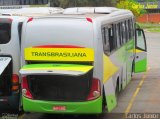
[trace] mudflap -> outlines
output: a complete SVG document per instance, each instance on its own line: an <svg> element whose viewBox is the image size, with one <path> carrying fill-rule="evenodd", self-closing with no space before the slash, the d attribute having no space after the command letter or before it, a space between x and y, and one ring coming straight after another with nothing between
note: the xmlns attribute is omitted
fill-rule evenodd
<svg viewBox="0 0 160 119"><path fill-rule="evenodd" d="M6 111L13 110L18 111L19 109L20 94L19 93L15 93L9 96L1 96L0 99L0 111L1 111L8 110Z"/></svg>

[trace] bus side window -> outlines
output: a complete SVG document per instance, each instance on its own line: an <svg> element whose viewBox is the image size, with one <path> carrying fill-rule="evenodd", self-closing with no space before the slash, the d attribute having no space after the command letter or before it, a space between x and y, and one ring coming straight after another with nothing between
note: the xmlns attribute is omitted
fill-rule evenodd
<svg viewBox="0 0 160 119"><path fill-rule="evenodd" d="M132 18L130 21L131 21L131 34L132 40L135 36L134 23Z"/></svg>
<svg viewBox="0 0 160 119"><path fill-rule="evenodd" d="M121 42L120 38L119 29L119 27L117 23L116 25L116 29L115 29L117 41L117 47L118 49L121 45L120 41Z"/></svg>
<svg viewBox="0 0 160 119"><path fill-rule="evenodd" d="M123 32L122 23L119 23L120 27L121 40L121 45L123 45L124 44L123 39Z"/></svg>
<svg viewBox="0 0 160 119"><path fill-rule="evenodd" d="M108 29L109 39L110 48L110 52L112 52L114 49L115 48L114 39L113 27L112 27Z"/></svg>
<svg viewBox="0 0 160 119"><path fill-rule="evenodd" d="M112 51L116 50L117 46L117 40L116 29L116 25L111 25L107 27L104 27L102 30L103 40L104 50L105 54L109 55Z"/></svg>
<svg viewBox="0 0 160 119"><path fill-rule="evenodd" d="M131 22L129 18L128 23L128 31L129 39L130 41L132 39L131 34L132 29L131 31L131 29L132 25L131 27Z"/></svg>
<svg viewBox="0 0 160 119"><path fill-rule="evenodd" d="M112 25L113 29L113 38L114 50L117 49L118 45L117 38L118 40L117 36L118 38L117 33L117 25L115 24Z"/></svg>
<svg viewBox="0 0 160 119"><path fill-rule="evenodd" d="M123 44L127 43L126 42L126 38L125 25L123 21L121 24L122 30L122 34Z"/></svg>
<svg viewBox="0 0 160 119"><path fill-rule="evenodd" d="M129 39L128 28L128 23L129 22L125 21L125 32L126 36L125 34L126 39L126 43Z"/></svg>
<svg viewBox="0 0 160 119"><path fill-rule="evenodd" d="M104 53L108 55L110 55L110 47L109 42L108 29L109 28L105 27L102 29L103 43Z"/></svg>

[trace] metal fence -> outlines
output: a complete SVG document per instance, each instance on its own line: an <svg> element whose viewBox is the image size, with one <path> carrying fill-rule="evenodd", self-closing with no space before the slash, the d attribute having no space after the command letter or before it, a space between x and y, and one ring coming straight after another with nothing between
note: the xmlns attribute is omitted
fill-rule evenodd
<svg viewBox="0 0 160 119"><path fill-rule="evenodd" d="M0 6L7 5L30 5L39 4L39 5L43 4L47 4L48 2L48 0L0 0Z"/></svg>

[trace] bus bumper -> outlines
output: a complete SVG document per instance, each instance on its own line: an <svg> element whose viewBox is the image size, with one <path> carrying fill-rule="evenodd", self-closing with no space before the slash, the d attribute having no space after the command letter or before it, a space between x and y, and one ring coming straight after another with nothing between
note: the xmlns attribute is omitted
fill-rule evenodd
<svg viewBox="0 0 160 119"><path fill-rule="evenodd" d="M34 112L47 113L64 114L98 114L102 113L102 97L97 98L96 100L81 102L62 102L52 101L48 101L34 100L23 97L23 105L24 111L29 112ZM55 106L65 106L66 108L66 110L64 111L57 111L53 110L54 105Z"/></svg>
<svg viewBox="0 0 160 119"><path fill-rule="evenodd" d="M19 93L13 93L13 94L9 96L5 96L4 98L4 96L0 96L0 110L14 110L12 109L16 110L14 109L18 110L19 109L19 105L20 95Z"/></svg>

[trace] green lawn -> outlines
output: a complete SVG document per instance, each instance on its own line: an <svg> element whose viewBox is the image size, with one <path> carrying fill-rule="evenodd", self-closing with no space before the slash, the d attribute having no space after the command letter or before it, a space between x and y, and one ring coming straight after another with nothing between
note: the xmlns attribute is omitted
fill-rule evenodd
<svg viewBox="0 0 160 119"><path fill-rule="evenodd" d="M150 23L136 23L142 28L146 30L144 31L153 32L160 32L160 24Z"/></svg>

